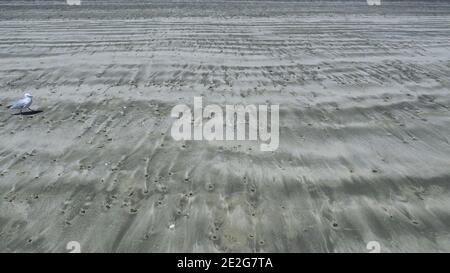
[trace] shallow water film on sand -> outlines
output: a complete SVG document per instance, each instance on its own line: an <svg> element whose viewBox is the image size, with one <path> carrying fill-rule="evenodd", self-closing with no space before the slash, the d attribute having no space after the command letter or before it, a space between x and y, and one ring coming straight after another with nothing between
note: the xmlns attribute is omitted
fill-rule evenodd
<svg viewBox="0 0 450 273"><path fill-rule="evenodd" d="M0 252L450 252L450 1L445 1L205 1L0 1ZM194 97L201 98L204 106L217 105L225 114L226 105L279 106L279 137L276 149L263 151L260 136L246 131L244 139L175 139L170 132L176 119L170 112L179 104L193 110ZM11 103L22 98L25 93L33 94L30 109L7 109ZM231 127L260 125L247 116ZM198 120L207 123L212 114ZM195 127L194 117L187 121Z"/></svg>

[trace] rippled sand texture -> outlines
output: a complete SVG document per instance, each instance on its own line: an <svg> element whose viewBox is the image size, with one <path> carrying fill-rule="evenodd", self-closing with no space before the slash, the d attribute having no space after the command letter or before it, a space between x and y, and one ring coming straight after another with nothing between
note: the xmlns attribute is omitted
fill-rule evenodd
<svg viewBox="0 0 450 273"><path fill-rule="evenodd" d="M68 241L79 241L83 252L366 252L366 243L378 240L382 252L450 251L450 3L415 2L383 3L382 7L368 7L364 1L333 3L247 3L109 4L85 1L80 7L47 4L42 0L38 6L0 1L0 223L0 252L65 252ZM192 104L194 95L204 97L204 103L280 104L280 148L274 152L260 152L257 142L175 142L170 135L172 106L181 103ZM34 94L34 108L44 112L33 115L13 115L5 107L11 100L21 97L26 90Z"/></svg>

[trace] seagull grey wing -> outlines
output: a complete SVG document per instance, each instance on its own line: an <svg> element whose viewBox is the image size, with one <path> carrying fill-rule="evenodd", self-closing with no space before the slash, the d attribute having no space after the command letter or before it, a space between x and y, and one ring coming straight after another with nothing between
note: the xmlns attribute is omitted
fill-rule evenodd
<svg viewBox="0 0 450 273"><path fill-rule="evenodd" d="M12 104L11 109L21 109L25 107L26 107L27 103L27 100L23 99L21 99Z"/></svg>

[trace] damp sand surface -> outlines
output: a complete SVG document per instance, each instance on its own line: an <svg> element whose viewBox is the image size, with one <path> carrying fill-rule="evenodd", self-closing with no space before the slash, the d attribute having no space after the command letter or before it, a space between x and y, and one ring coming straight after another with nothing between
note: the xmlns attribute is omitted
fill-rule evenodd
<svg viewBox="0 0 450 273"><path fill-rule="evenodd" d="M379 7L368 7L364 2L197 2L193 3L88 1L72 7L48 1L38 1L32 6L25 1L0 1L0 224L0 252L67 252L66 246L71 240L80 242L82 252L367 252L366 246L369 241L379 241L382 252L449 252L450 245L450 2L385 2ZM205 104L280 104L280 146L275 152L260 152L258 142L246 141L174 141L170 135L172 107L180 103L192 105L194 96L202 96ZM26 92L34 94L33 108L42 112L14 116L5 106Z"/></svg>

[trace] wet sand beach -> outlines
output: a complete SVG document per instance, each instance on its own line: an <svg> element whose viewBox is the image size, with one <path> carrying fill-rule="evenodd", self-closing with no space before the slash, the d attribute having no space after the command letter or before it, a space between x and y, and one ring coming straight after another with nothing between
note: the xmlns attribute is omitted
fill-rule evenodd
<svg viewBox="0 0 450 273"><path fill-rule="evenodd" d="M382 252L450 252L450 2L384 2L380 7L368 7L365 1L305 2L153 2L83 1L81 6L68 6L56 1L0 1L0 252L67 252L66 246L69 241L79 241L82 252L368 252L366 246L369 241L378 241ZM256 141L174 141L170 133L173 120L169 114L176 104L192 105L194 96L202 96L205 104L280 104L280 146L275 152L261 152ZM32 109L43 112L16 116L6 106L26 92L34 94Z"/></svg>

